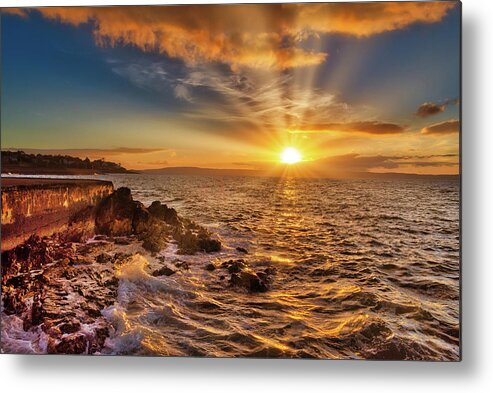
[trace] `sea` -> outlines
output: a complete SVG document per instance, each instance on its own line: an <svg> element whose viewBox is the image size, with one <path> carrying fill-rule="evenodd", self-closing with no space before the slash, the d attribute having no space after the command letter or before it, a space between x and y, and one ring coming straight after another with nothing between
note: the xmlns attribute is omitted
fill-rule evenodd
<svg viewBox="0 0 493 393"><path fill-rule="evenodd" d="M460 186L458 180L438 178L345 180L255 177L126 174L96 177L112 181L116 187L126 186L132 190L133 197L146 205L158 200L177 210L179 215L190 219L206 227L220 238L223 248L219 253L178 256L176 245L170 243L162 254L170 266L180 260L190 267L170 276L153 277L150 273L156 262L154 258L138 255L121 268L117 302L102 312L116 329L108 340L103 354L130 355L361 359L460 360ZM217 265L232 259L242 259L255 270L271 267L275 269L268 292L254 293L229 285L227 273L206 270L205 266L211 262Z"/></svg>

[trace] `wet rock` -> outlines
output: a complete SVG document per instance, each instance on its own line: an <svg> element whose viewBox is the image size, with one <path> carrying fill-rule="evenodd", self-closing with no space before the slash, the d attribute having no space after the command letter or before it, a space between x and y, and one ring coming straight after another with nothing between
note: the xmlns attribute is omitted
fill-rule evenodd
<svg viewBox="0 0 493 393"><path fill-rule="evenodd" d="M276 273L276 269L272 267L268 267L262 271L256 273L261 280L265 283L267 283L271 281L271 276L275 274Z"/></svg>
<svg viewBox="0 0 493 393"><path fill-rule="evenodd" d="M220 241L216 239L204 238L200 239L199 237L198 244L199 250L207 252L207 253L218 252L221 250L221 243Z"/></svg>
<svg viewBox="0 0 493 393"><path fill-rule="evenodd" d="M3 252L1 256L2 266L2 283L5 283L6 278L24 272L28 272L34 270L39 269L44 265L53 262L54 258L54 252L52 247L44 240L36 236L31 236L26 242L9 251Z"/></svg>
<svg viewBox="0 0 493 393"><path fill-rule="evenodd" d="M142 244L142 247L146 250L152 253L158 253L163 248L166 243L164 239L160 236L158 235L149 235L149 236L145 238Z"/></svg>
<svg viewBox="0 0 493 393"><path fill-rule="evenodd" d="M153 224L154 220L152 216L149 211L145 208L143 204L139 202L134 202L134 212L132 222L132 230L134 234L138 234L149 233Z"/></svg>
<svg viewBox="0 0 493 393"><path fill-rule="evenodd" d="M271 275L272 275L276 274L277 270L273 267L266 267L268 268L264 269L264 273L270 276Z"/></svg>
<svg viewBox="0 0 493 393"><path fill-rule="evenodd" d="M68 227L60 236L61 240L65 242L76 242L80 243L85 242L89 239L94 236L95 230L95 206L87 206L87 207L75 213L69 220Z"/></svg>
<svg viewBox="0 0 493 393"><path fill-rule="evenodd" d="M81 326L80 321L76 320L78 319L73 319L73 320L65 322L59 325L58 326L59 331L64 334L74 333L80 330Z"/></svg>
<svg viewBox="0 0 493 393"><path fill-rule="evenodd" d="M185 270L189 270L190 268L188 263L184 261L179 260L175 260L174 263L175 266L180 269Z"/></svg>
<svg viewBox="0 0 493 393"><path fill-rule="evenodd" d="M113 287L117 286L119 281L117 277L114 276L109 279L103 282L103 285L106 287Z"/></svg>
<svg viewBox="0 0 493 393"><path fill-rule="evenodd" d="M179 225L180 221L177 213L175 209L169 208L166 204L162 204L158 201L154 201L148 208L149 213L154 217L165 222L170 225L175 226Z"/></svg>
<svg viewBox="0 0 493 393"><path fill-rule="evenodd" d="M103 323L100 322L99 324L95 326L94 331L94 337L93 337L89 351L89 353L93 354L94 353L101 350L104 346L106 338L109 337L110 332L108 326L107 326Z"/></svg>
<svg viewBox="0 0 493 393"><path fill-rule="evenodd" d="M170 276L176 273L177 272L173 270L166 266L163 267L153 272L152 274L154 277L163 276Z"/></svg>
<svg viewBox="0 0 493 393"><path fill-rule="evenodd" d="M248 252L245 248L241 247L236 247L236 250L241 253L248 254Z"/></svg>
<svg viewBox="0 0 493 393"><path fill-rule="evenodd" d="M50 339L48 345L47 352L53 354L81 354L86 352L87 344L87 340L85 336L79 332L75 334L61 337L61 340Z"/></svg>
<svg viewBox="0 0 493 393"><path fill-rule="evenodd" d="M128 238L124 237L119 237L114 239L114 243L118 245L127 245L131 244L130 240Z"/></svg>
<svg viewBox="0 0 493 393"><path fill-rule="evenodd" d="M188 230L184 232L175 233L174 237L178 244L178 254L190 255L194 254L199 251L198 244L197 245L198 239L197 237L192 231Z"/></svg>
<svg viewBox="0 0 493 393"><path fill-rule="evenodd" d="M243 270L237 273L232 273L230 281L231 285L241 287L246 289L252 292L264 292L268 290L266 283L261 280L256 273L250 270Z"/></svg>
<svg viewBox="0 0 493 393"><path fill-rule="evenodd" d="M221 250L221 243L219 240L211 238L209 233L203 228L202 228L196 233L189 229L185 231L176 233L175 231L174 237L178 244L180 254L187 254L191 255L197 252L201 251L209 253L213 252L217 252Z"/></svg>
<svg viewBox="0 0 493 393"><path fill-rule="evenodd" d="M132 234L133 228L132 224L135 211L135 203L132 198L130 189L125 187L121 187L100 202L96 210L95 223L97 233L108 235L122 236Z"/></svg>
<svg viewBox="0 0 493 393"><path fill-rule="evenodd" d="M86 265L91 265L95 262L91 259L82 257L75 257L77 258L72 261L72 265L76 265L75 266L79 265L83 265L88 266Z"/></svg>
<svg viewBox="0 0 493 393"><path fill-rule="evenodd" d="M247 268L249 266L241 259L234 261L231 260L225 263L223 263L223 267L226 267L229 273L238 273L243 270Z"/></svg>
<svg viewBox="0 0 493 393"><path fill-rule="evenodd" d="M214 271L216 268L215 264L211 262L209 263L205 266L205 270L210 271Z"/></svg>
<svg viewBox="0 0 493 393"><path fill-rule="evenodd" d="M97 317L101 316L101 314L100 310L97 306L93 305L85 305L85 307L83 307L84 310L87 314L88 315L93 318L97 318Z"/></svg>
<svg viewBox="0 0 493 393"><path fill-rule="evenodd" d="M167 240L173 237L181 249L189 253L218 251L221 247L220 241L212 238L208 231L189 220L178 217L175 210L156 202L148 210L140 203L133 200L128 189L122 188L107 197L95 209L88 208L72 217L69 231L44 238L34 236L21 245L10 251L2 253L2 290L3 312L17 315L22 319L24 329L28 330L37 326L47 334L48 353L99 353L111 329L108 323L101 315L101 310L115 302L119 281L115 271L129 260L130 254L114 252L122 249L114 245L127 245L141 240L151 252L156 252L166 245ZM174 260L175 269L165 266L153 272L154 276L170 276L180 269L190 269L187 262ZM239 276L238 284L255 291L262 287L254 282L247 284L245 277ZM93 238L100 241L79 244L95 233L99 234ZM164 257L158 257L159 261L164 262ZM92 220L94 227L87 223ZM217 267L213 264L208 269Z"/></svg>
<svg viewBox="0 0 493 393"><path fill-rule="evenodd" d="M43 315L43 310L41 301L39 293L33 297L33 302L31 310L31 316L30 325L33 326L39 325L42 321ZM27 330L25 325L25 330Z"/></svg>
<svg viewBox="0 0 493 393"><path fill-rule="evenodd" d="M98 263L105 264L110 263L113 261L113 257L110 255L106 253L100 253L96 258L96 262Z"/></svg>

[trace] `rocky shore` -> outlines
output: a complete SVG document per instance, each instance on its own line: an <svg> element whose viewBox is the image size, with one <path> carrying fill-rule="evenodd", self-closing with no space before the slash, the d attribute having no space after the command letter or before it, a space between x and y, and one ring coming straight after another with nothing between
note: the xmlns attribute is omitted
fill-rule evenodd
<svg viewBox="0 0 493 393"><path fill-rule="evenodd" d="M168 276L189 268L188 264L178 260L168 261L159 253L170 244L175 246L178 254L215 253L222 249L221 241L203 227L186 218L180 217L174 209L156 200L148 207L134 200L128 188L120 188L102 199L97 204L87 206L72 214L68 224L62 231L43 237L34 234L29 239L13 248L2 252L2 314L8 317L15 316L22 322L22 329L27 332L36 331L38 339L31 344L33 351L38 353L79 354L105 354L105 342L116 330L104 316L104 310L117 300L120 268L139 255L157 259L163 266L148 273L154 276ZM229 259L222 262L207 264L204 269L218 276L225 284L225 289L253 292L267 291L275 271L269 267L256 273L243 259ZM2 352L14 352L13 348L6 348L2 340ZM2 321L2 336L10 334ZM237 253L248 253L244 248Z"/></svg>

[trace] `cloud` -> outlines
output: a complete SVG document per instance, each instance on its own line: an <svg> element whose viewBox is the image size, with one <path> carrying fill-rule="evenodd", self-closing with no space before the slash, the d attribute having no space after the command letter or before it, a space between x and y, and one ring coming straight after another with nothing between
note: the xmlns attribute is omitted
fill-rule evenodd
<svg viewBox="0 0 493 393"><path fill-rule="evenodd" d="M421 131L423 134L432 135L442 135L458 133L460 128L460 124L459 120L450 120L442 122L433 124L423 128Z"/></svg>
<svg viewBox="0 0 493 393"><path fill-rule="evenodd" d="M159 64L154 62L142 60L135 64L112 63L114 72L129 79L138 86L167 94L171 91L178 97L191 103L182 114L184 118L201 122L210 132L250 143L264 145L272 144L275 133L308 134L319 134L340 133L373 136L398 135L406 132L406 127L392 122L380 121L372 108L362 105L352 105L343 101L339 95L329 90L314 87L309 89L296 82L295 76L288 73L272 74L267 75L246 70L234 72L225 68L214 69L203 67L185 69L163 62ZM155 71L164 76L160 79L154 76ZM236 132L230 132L233 125Z"/></svg>
<svg viewBox="0 0 493 393"><path fill-rule="evenodd" d="M328 53L310 50L300 45L309 37L315 37L327 33L342 33L362 37L403 28L415 23L438 23L456 3L452 2L390 2L378 3L278 4L178 6L52 7L35 9L47 18L76 26L88 23L92 28L96 42L100 45L130 45L147 52L163 53L170 57L182 60L189 65L216 63L228 64L233 70L245 67L282 70L321 64L327 59ZM26 16L32 9L10 8L6 12Z"/></svg>
<svg viewBox="0 0 493 393"><path fill-rule="evenodd" d="M177 84L174 89L174 93L176 97L189 102L193 102L193 101L190 90L187 86L188 85L181 84Z"/></svg>
<svg viewBox="0 0 493 393"><path fill-rule="evenodd" d="M444 104L439 104L428 102L421 104L418 108L416 112L416 115L420 117L426 117L434 115L440 113L444 111L446 107Z"/></svg>
<svg viewBox="0 0 493 393"><path fill-rule="evenodd" d="M343 33L363 37L394 30L402 29L414 23L432 23L439 22L457 3L437 1L433 2L390 2L346 3L312 4L308 6L301 4L293 5L298 9L297 28L302 30L310 30L320 33Z"/></svg>
<svg viewBox="0 0 493 393"><path fill-rule="evenodd" d="M434 115L445 111L446 107L449 105L457 105L459 101L457 97L456 99L447 100L441 103L426 102L420 105L417 110L415 114L420 117L426 117Z"/></svg>
<svg viewBox="0 0 493 393"><path fill-rule="evenodd" d="M43 149L21 148L10 148L7 150L21 150L27 153L32 154L40 154L63 155L70 155L79 157L83 157L87 156L92 157L102 157L119 155L124 154L146 154L167 151L167 149L161 148L142 148L122 147L117 148L107 149Z"/></svg>
<svg viewBox="0 0 493 393"><path fill-rule="evenodd" d="M379 121L360 121L356 122L336 123L309 124L296 127L294 130L290 130L291 133L312 134L338 132L363 133L377 135L392 135L399 134L405 131L405 127L398 124L381 122Z"/></svg>
<svg viewBox="0 0 493 393"><path fill-rule="evenodd" d="M357 171L366 171L379 168L391 170L400 168L411 167L454 167L458 165L457 154L427 155L429 156L405 156L379 155L367 156L354 153L328 157L315 161L312 165L318 168L319 171L325 168L332 170L352 172Z"/></svg>

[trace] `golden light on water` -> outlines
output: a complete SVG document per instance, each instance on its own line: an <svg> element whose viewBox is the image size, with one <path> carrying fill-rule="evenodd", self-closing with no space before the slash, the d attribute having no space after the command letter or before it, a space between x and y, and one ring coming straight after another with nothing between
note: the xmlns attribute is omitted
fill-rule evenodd
<svg viewBox="0 0 493 393"><path fill-rule="evenodd" d="M282 151L281 156L281 162L287 164L293 164L297 163L301 161L301 156L300 152L296 149L292 147L287 147Z"/></svg>

